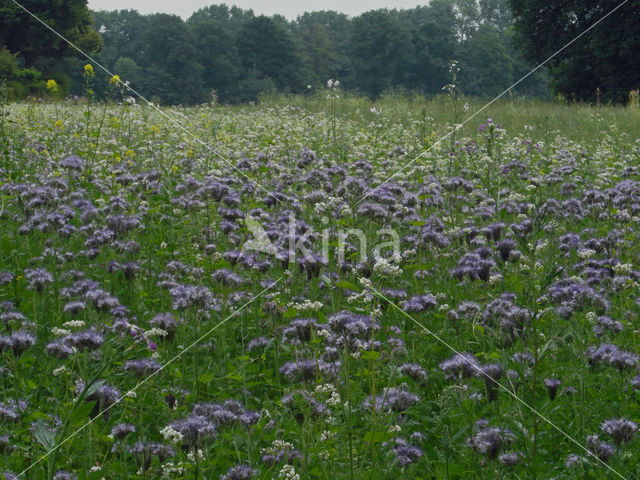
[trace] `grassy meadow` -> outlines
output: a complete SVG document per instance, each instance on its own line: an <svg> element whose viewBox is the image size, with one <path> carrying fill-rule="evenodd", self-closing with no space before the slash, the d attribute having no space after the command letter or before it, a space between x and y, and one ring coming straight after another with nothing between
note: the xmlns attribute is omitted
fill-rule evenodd
<svg viewBox="0 0 640 480"><path fill-rule="evenodd" d="M284 479L640 479L640 335L640 108L574 105L502 98L450 135L452 124L460 124L487 102L444 95L430 100L391 94L374 102L332 88L304 97L266 97L254 105L157 108L129 102L111 103L31 101L0 106L0 479Z"/></svg>

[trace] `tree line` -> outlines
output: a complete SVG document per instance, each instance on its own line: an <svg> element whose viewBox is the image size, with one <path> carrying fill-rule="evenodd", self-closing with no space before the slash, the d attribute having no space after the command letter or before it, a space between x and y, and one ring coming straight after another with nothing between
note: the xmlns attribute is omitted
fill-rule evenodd
<svg viewBox="0 0 640 480"><path fill-rule="evenodd" d="M58 5L58 18L46 18L94 56L99 63L125 80L141 94L160 104L196 104L215 99L227 103L255 101L262 93L304 93L317 91L330 79L340 80L341 87L374 98L387 90L402 90L431 96L440 93L444 85L455 83L457 90L465 95L490 97L502 92L530 71L531 66L590 20L601 10L603 1L431 0L428 5L404 10L373 10L352 18L334 11L309 12L290 22L281 15L266 17L235 6L213 5L195 11L186 21L175 15L160 14L143 15L134 10L88 12L85 0L24 0L35 10L47 3ZM70 48L6 1L0 12L0 76L22 87L30 80L29 93L43 93L46 74L57 80L62 94L83 92L82 64L87 60L69 56ZM577 59L566 53L555 58L548 70L541 69L511 90L510 94L543 97L558 93L569 98L590 99L599 87L604 99L620 100L634 84L638 73L623 76L610 65L617 52L605 42L611 28L597 35L598 42L576 43ZM95 95L105 98L112 94L106 75L92 86ZM626 15L623 28L637 30L637 15ZM457 60L459 71L454 77L450 69L450 61ZM571 25L570 29L558 21L559 11ZM593 63L598 65L600 76L593 76ZM626 42L627 54L634 51L632 42ZM598 56L589 51L598 47ZM575 13L564 11L568 5ZM629 61L616 63L629 66Z"/></svg>

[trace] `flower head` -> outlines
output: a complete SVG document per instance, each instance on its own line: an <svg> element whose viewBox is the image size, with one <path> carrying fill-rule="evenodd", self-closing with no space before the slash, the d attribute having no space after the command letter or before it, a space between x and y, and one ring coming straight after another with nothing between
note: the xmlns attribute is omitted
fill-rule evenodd
<svg viewBox="0 0 640 480"><path fill-rule="evenodd" d="M57 82L53 79L49 79L46 84L46 88L49 93L54 94L58 92L58 86Z"/></svg>

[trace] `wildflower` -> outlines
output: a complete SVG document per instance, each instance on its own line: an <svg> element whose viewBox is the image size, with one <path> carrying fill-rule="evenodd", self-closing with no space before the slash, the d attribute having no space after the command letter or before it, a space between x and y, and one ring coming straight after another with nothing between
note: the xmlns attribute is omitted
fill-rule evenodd
<svg viewBox="0 0 640 480"><path fill-rule="evenodd" d="M135 432L137 428L133 424L125 423L121 423L114 426L111 430L110 435L118 439L123 439L128 435Z"/></svg>
<svg viewBox="0 0 640 480"><path fill-rule="evenodd" d="M615 418L604 421L601 426L601 430L611 436L616 444L619 445L623 442L628 442L634 437L638 429L638 425L634 422L630 420L622 418L616 419Z"/></svg>
<svg viewBox="0 0 640 480"><path fill-rule="evenodd" d="M285 464L282 468L279 473L278 478L280 480L300 480L300 475L295 471L295 467L289 464Z"/></svg>
<svg viewBox="0 0 640 480"><path fill-rule="evenodd" d="M472 437L468 438L467 443L473 449L492 458L496 458L504 446L515 441L515 436L509 430L498 427L489 426L486 421L476 422L476 431Z"/></svg>
<svg viewBox="0 0 640 480"><path fill-rule="evenodd" d="M258 475L258 470L252 468L246 465L237 465L230 468L225 474L221 476L220 480L249 480L254 477Z"/></svg>
<svg viewBox="0 0 640 480"><path fill-rule="evenodd" d="M92 65L90 64L86 64L84 67L84 75L87 77L93 77L94 75L94 70Z"/></svg>
<svg viewBox="0 0 640 480"><path fill-rule="evenodd" d="M78 476L74 474L63 470L59 470L53 477L53 480L77 480Z"/></svg>
<svg viewBox="0 0 640 480"><path fill-rule="evenodd" d="M58 87L57 82L53 79L49 79L46 83L46 88L49 93L54 94L58 92Z"/></svg>
<svg viewBox="0 0 640 480"><path fill-rule="evenodd" d="M151 374L162 368L161 367L161 364L154 360L147 358L140 358L142 359L129 360L125 362L124 367L125 371L133 372L136 376L140 377Z"/></svg>
<svg viewBox="0 0 640 480"><path fill-rule="evenodd" d="M113 75L109 81L109 84L114 85L121 83L121 80L119 75L115 74L116 75Z"/></svg>
<svg viewBox="0 0 640 480"><path fill-rule="evenodd" d="M586 441L586 445L587 449L603 462L606 462L615 452L615 448L614 446L599 439L598 435L588 435Z"/></svg>
<svg viewBox="0 0 640 480"><path fill-rule="evenodd" d="M166 441L173 443L181 443L184 437L180 432L176 430L170 425L169 425L160 430L160 433Z"/></svg>
<svg viewBox="0 0 640 480"><path fill-rule="evenodd" d="M561 380L556 379L548 378L544 380L544 383L547 388L547 390L549 394L550 399L552 400L556 397L557 391L562 382L561 381Z"/></svg>

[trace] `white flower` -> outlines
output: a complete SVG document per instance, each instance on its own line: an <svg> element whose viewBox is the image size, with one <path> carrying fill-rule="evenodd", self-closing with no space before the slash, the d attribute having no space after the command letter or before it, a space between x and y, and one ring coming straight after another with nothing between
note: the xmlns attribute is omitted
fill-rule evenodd
<svg viewBox="0 0 640 480"><path fill-rule="evenodd" d="M279 473L278 478L281 480L300 480L300 475L295 472L295 468L291 465L288 465L288 464L283 466Z"/></svg>
<svg viewBox="0 0 640 480"><path fill-rule="evenodd" d="M587 259L592 257L596 255L598 253L594 250L590 249L586 249L579 252L578 255L581 259Z"/></svg>
<svg viewBox="0 0 640 480"><path fill-rule="evenodd" d="M633 266L632 264L628 263L626 264L617 264L613 266L613 269L616 274L622 275L631 273Z"/></svg>
<svg viewBox="0 0 640 480"><path fill-rule="evenodd" d="M322 432L320 436L320 440L324 442L325 441L329 440L333 435L332 431L326 430Z"/></svg>
<svg viewBox="0 0 640 480"><path fill-rule="evenodd" d="M74 320L66 322L65 322L62 327L73 329L78 329L84 327L85 323L84 321L80 320Z"/></svg>
<svg viewBox="0 0 640 480"><path fill-rule="evenodd" d="M168 332L162 329L158 328L153 328L143 333L148 337L166 337L168 334Z"/></svg>
<svg viewBox="0 0 640 480"><path fill-rule="evenodd" d="M331 334L328 330L324 329L322 329L317 332L317 336L327 339L331 336Z"/></svg>
<svg viewBox="0 0 640 480"><path fill-rule="evenodd" d="M71 334L71 331L65 329L57 328L59 327L54 327L53 329L52 327L51 333L55 336L66 336Z"/></svg>
<svg viewBox="0 0 640 480"><path fill-rule="evenodd" d="M379 258L374 265L373 271L382 276L398 276L402 274L402 269L398 266L392 264L383 258Z"/></svg>
<svg viewBox="0 0 640 480"><path fill-rule="evenodd" d="M174 443L181 443L183 439L183 435L168 425L159 431L165 440Z"/></svg>
<svg viewBox="0 0 640 480"><path fill-rule="evenodd" d="M197 456L198 462L205 460L205 456L203 450L199 449L197 451ZM188 460L195 463L196 459L195 454L194 456L193 451L190 451L187 455Z"/></svg>
<svg viewBox="0 0 640 480"><path fill-rule="evenodd" d="M62 366L57 368L53 370L52 374L55 376L58 376L66 372L67 371L66 366L62 365Z"/></svg>
<svg viewBox="0 0 640 480"><path fill-rule="evenodd" d="M137 398L137 395L135 391L131 390L125 394L125 397L134 399Z"/></svg>

